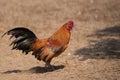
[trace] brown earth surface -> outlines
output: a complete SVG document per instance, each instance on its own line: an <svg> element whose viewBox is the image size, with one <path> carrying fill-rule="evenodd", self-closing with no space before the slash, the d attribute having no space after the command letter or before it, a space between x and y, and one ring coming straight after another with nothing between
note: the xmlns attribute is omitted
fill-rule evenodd
<svg viewBox="0 0 120 80"><path fill-rule="evenodd" d="M25 55L20 51L12 51L10 46L9 48L9 44L11 40L9 40L8 36L6 36L0 40L0 80L120 80L120 0L0 0L0 37L5 32L10 29L14 28L18 26L23 26L30 29L31 30L39 37L39 39L48 37L53 33L62 25L68 21L73 20L75 24L73 29L71 38L69 46L64 53L56 58L53 59L52 64L53 66L54 64L54 69L46 68L44 66L44 62L36 60L31 54Z"/></svg>

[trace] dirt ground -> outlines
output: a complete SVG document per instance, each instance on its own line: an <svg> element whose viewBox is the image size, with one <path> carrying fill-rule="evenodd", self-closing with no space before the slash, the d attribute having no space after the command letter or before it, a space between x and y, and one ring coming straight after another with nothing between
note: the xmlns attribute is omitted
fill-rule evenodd
<svg viewBox="0 0 120 80"><path fill-rule="evenodd" d="M25 55L20 51L12 51L10 46L9 48L9 44L11 40L9 40L8 36L6 36L0 40L0 80L120 80L120 0L0 0L0 36L5 32L10 29L14 28L18 26L23 26L30 29L31 30L39 37L39 39L48 37L54 32L62 25L68 21L73 19L75 26L74 24L74 29L73 29L69 46L63 54L58 57L53 59L52 64L53 66L54 64L54 69L46 68L44 66L44 62L36 60L31 54Z"/></svg>

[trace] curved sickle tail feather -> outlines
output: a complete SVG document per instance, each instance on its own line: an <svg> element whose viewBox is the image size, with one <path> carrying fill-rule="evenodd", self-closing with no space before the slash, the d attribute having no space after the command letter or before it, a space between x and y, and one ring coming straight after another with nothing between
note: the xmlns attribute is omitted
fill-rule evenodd
<svg viewBox="0 0 120 80"><path fill-rule="evenodd" d="M18 50L22 50L23 54L25 52L27 55L28 53L28 52L32 51L32 47L35 42L35 41L37 38L33 32L26 28L20 27L16 28L10 30L5 33L4 33L2 37L6 35L7 33L7 35L11 35L10 39L14 37L15 37L15 40L12 41L10 45L10 46L13 45L12 50L14 49Z"/></svg>

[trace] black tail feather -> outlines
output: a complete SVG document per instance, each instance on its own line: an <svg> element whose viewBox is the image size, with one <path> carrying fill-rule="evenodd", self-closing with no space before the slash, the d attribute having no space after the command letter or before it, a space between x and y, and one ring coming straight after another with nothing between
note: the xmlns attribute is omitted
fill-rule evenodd
<svg viewBox="0 0 120 80"><path fill-rule="evenodd" d="M38 59L36 60L42 60L40 58L40 54L41 54L44 48L45 47L42 47L32 53L32 55L36 56L34 57Z"/></svg>
<svg viewBox="0 0 120 80"><path fill-rule="evenodd" d="M7 35L11 35L10 39L14 37L17 38L15 40L11 42L10 46L13 45L12 50L14 49L18 50L22 50L23 54L25 52L27 55L28 53L28 52L32 51L31 47L32 47L34 43L37 38L33 32L26 28L20 27L16 28L10 30L5 33L4 33L2 37L7 34Z"/></svg>

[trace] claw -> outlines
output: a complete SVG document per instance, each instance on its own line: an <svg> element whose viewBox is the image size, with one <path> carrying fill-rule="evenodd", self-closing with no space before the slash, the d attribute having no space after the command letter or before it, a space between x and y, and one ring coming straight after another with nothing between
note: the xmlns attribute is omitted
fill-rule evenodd
<svg viewBox="0 0 120 80"><path fill-rule="evenodd" d="M51 70L55 70L55 67L50 64L51 63L47 63L46 62L45 67Z"/></svg>
<svg viewBox="0 0 120 80"><path fill-rule="evenodd" d="M46 63L45 66L46 67L50 67L53 66L49 63Z"/></svg>

